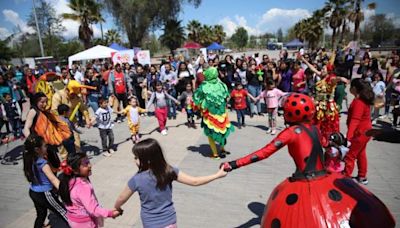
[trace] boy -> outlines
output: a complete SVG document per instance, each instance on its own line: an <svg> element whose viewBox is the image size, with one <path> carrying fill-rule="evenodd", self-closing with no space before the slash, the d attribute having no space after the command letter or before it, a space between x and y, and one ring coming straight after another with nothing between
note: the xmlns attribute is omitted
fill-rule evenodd
<svg viewBox="0 0 400 228"><path fill-rule="evenodd" d="M60 150L60 155L63 160L67 160L68 154L74 154L76 153L75 140L73 131L74 132L81 133L69 119L70 114L71 114L69 106L65 104L61 104L57 107L57 111L61 119L66 123L67 123L71 132L71 137L63 142L63 146L65 147Z"/></svg>
<svg viewBox="0 0 400 228"><path fill-rule="evenodd" d="M6 113L3 116L4 120L9 122L11 124L14 136L14 140L18 139L18 138L22 137L22 133L21 114L21 110L20 106L17 101L13 100L10 93L6 93L3 95L5 102L1 105L2 113Z"/></svg>
<svg viewBox="0 0 400 228"><path fill-rule="evenodd" d="M241 129L241 126L245 127L245 111L247 107L246 101L246 97L248 96L255 102L257 101L256 100L247 90L243 88L243 85L239 82L235 82L235 89L233 89L231 93L230 98L233 99L233 107L237 114L238 128Z"/></svg>
<svg viewBox="0 0 400 228"><path fill-rule="evenodd" d="M95 114L100 134L100 136L102 144L103 156L109 157L115 152L113 148L114 144L114 135L112 129L114 125L113 121L111 119L111 114L113 113L113 109L112 108L108 106L108 100L103 98L99 98L99 109L97 110ZM107 142L107 136L108 138L108 145Z"/></svg>

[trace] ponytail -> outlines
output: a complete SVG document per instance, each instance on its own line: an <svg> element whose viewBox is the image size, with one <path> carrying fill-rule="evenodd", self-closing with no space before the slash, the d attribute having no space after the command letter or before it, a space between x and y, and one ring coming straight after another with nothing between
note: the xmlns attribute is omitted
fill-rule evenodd
<svg viewBox="0 0 400 228"><path fill-rule="evenodd" d="M87 157L85 153L77 153L75 154L71 154L66 161L63 161L61 165L61 171L63 172L60 177L59 194L62 200L65 204L69 206L72 205L72 201L70 195L70 189L72 189L73 184L70 188L70 183L72 179L74 179L79 176L79 168L83 159Z"/></svg>
<svg viewBox="0 0 400 228"><path fill-rule="evenodd" d="M38 168L36 164L36 160L38 159L38 155L37 154L36 149L41 147L43 145L44 141L42 137L35 134L30 134L24 143L23 162L23 166L24 174L28 182L36 184L41 184Z"/></svg>

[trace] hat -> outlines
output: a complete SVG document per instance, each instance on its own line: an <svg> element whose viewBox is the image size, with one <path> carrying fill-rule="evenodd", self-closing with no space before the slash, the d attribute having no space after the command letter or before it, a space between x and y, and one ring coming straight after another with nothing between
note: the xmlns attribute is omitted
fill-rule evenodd
<svg viewBox="0 0 400 228"><path fill-rule="evenodd" d="M81 93L81 89L84 88L89 89L93 89L93 90L97 88L95 87L83 85L81 85L78 81L74 80L70 80L68 83L66 88L68 89L70 95L71 94L79 94Z"/></svg>

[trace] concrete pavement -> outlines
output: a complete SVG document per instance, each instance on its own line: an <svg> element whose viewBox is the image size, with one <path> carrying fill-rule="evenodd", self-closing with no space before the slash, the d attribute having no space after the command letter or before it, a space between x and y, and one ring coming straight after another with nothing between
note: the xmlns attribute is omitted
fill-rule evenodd
<svg viewBox="0 0 400 228"><path fill-rule="evenodd" d="M288 154L287 149L283 148L268 159L232 172L226 177L204 186L192 187L175 182L173 196L178 219L178 227L258 227L266 201L274 187L295 170L294 163ZM170 163L186 173L197 176L211 174L217 171L219 164L245 155L263 146L274 138L270 135L265 134L267 118L258 116L251 119L246 115L247 128L238 129L229 137L226 149L232 153L226 158L219 161L212 160L207 157L210 153L207 140L200 128L196 130L190 129L183 125L186 119L185 114L179 114L177 120L169 120L167 124L169 128L169 135L163 136L156 131L157 123L155 117L142 117L142 128L143 138L151 137L158 139L164 150L165 155ZM93 156L93 174L91 178L99 202L105 207L111 208L121 190L125 187L128 180L137 170L131 151L132 145L130 141L123 141L130 135L126 123L115 125L114 131L116 142L120 142L117 152L111 157ZM389 208L398 222L400 217L400 153L398 145L383 142L371 141L368 146L368 172L369 184L367 188L377 195ZM28 195L28 184L23 176L21 160L17 166L0 165L0 227L31 227L35 218L35 211ZM142 227L140 219L139 195L135 194L124 207L124 215L114 220L106 219L105 227ZM98 150L101 146L97 129L85 129L82 139L88 143L87 150ZM342 132L346 132L345 121L347 115L341 117ZM235 113L230 113L231 120L236 121ZM283 127L283 122L280 117L277 125Z"/></svg>

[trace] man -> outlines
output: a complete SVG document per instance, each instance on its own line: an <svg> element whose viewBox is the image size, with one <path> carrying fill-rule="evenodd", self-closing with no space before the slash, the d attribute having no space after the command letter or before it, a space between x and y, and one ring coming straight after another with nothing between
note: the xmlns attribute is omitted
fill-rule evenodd
<svg viewBox="0 0 400 228"><path fill-rule="evenodd" d="M86 124L86 128L90 128L92 124L89 114L88 108L83 101L83 99L79 96L81 93L81 89L84 88L90 89L92 87L85 86L74 80L70 80L64 89L58 91L52 96L51 110L53 113L58 114L57 110L59 105L63 104L67 105L70 109L73 114L75 109L78 106L79 111L83 114ZM80 149L80 137L78 133L74 131L75 145L78 152ZM75 116L73 116L72 122L74 123L78 122Z"/></svg>
<svg viewBox="0 0 400 228"><path fill-rule="evenodd" d="M73 64L72 67L71 71L71 75L73 76L75 80L79 82L81 85L84 80L84 76L83 75L78 68L79 67L75 64Z"/></svg>
<svg viewBox="0 0 400 228"><path fill-rule="evenodd" d="M127 94L132 94L132 86L130 77L125 73L122 71L122 67L118 62L115 66L115 70L112 70L109 75L108 80L108 87L110 95L110 96L114 96L118 101L117 108L120 106L120 102L124 103L123 104L123 108L124 108L128 105ZM122 118L121 114L118 114L117 117L116 122L120 123L122 122Z"/></svg>
<svg viewBox="0 0 400 228"><path fill-rule="evenodd" d="M136 73L132 75L132 79L131 77L132 83L132 88L133 88L139 103L140 108L145 108L145 101L142 96L142 92L144 88L145 90L146 85L145 81L146 77L146 75L144 71L143 66L139 64L139 65L136 66Z"/></svg>

